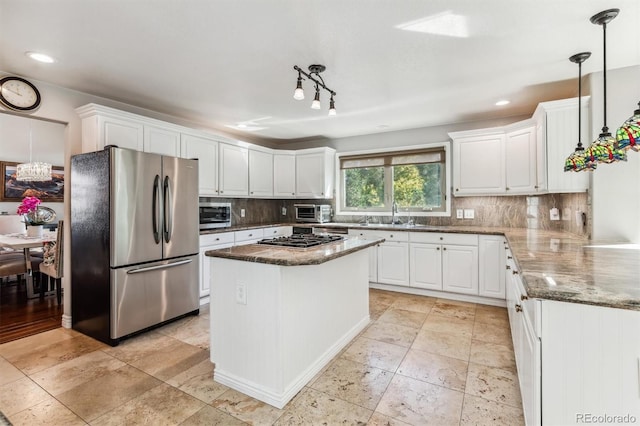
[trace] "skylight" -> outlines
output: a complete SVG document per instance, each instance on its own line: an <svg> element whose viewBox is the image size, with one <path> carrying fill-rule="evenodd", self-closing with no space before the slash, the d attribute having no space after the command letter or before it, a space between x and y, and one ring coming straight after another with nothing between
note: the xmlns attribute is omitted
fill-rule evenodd
<svg viewBox="0 0 640 426"><path fill-rule="evenodd" d="M396 28L404 30L462 38L468 38L469 34L466 16L454 14L452 11L446 11L441 13L405 23L397 25Z"/></svg>

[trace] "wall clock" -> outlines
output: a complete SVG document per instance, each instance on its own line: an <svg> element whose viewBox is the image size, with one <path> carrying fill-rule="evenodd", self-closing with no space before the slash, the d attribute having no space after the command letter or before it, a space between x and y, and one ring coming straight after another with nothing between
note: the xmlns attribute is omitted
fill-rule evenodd
<svg viewBox="0 0 640 426"><path fill-rule="evenodd" d="M36 87L30 82L19 77L10 76L0 79L0 103L13 110L20 111L33 111L40 105L41 97L40 93Z"/></svg>

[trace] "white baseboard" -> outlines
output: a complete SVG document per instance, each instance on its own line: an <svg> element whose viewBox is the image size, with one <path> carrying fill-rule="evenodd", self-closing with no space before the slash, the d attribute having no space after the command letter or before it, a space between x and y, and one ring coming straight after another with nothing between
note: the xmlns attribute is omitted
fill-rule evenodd
<svg viewBox="0 0 640 426"><path fill-rule="evenodd" d="M497 299L474 295L467 295L443 291L423 289L418 288L370 282L369 287L371 288L396 292L447 299L481 304L502 307L506 307L506 300L502 299Z"/></svg>
<svg viewBox="0 0 640 426"><path fill-rule="evenodd" d="M235 390L250 396L275 407L281 409L317 374L352 340L369 324L370 318L368 314L346 333L333 345L326 351L313 363L306 369L299 374L297 378L287 385L282 392L268 389L234 375L220 370L216 367L214 370L214 380Z"/></svg>

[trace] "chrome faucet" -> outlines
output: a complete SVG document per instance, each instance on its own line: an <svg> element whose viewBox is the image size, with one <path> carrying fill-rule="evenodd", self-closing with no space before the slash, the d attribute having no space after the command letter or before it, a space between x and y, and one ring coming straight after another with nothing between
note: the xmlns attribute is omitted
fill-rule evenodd
<svg viewBox="0 0 640 426"><path fill-rule="evenodd" d="M395 218L395 217L398 212L398 206L394 198L392 205L392 217L391 224L397 224L401 223L400 220Z"/></svg>

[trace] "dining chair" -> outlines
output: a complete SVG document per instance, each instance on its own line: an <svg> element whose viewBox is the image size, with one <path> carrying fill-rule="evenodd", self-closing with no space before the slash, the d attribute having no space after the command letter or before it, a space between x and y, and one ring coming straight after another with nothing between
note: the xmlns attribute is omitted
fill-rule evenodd
<svg viewBox="0 0 640 426"><path fill-rule="evenodd" d="M47 276L47 281L41 280L40 287L40 296L44 298L45 288L49 288L49 278L53 278L56 288L56 293L58 305L61 305L62 283L61 279L63 276L63 220L60 220L58 223L56 240L43 243L43 260L39 267L40 273Z"/></svg>

